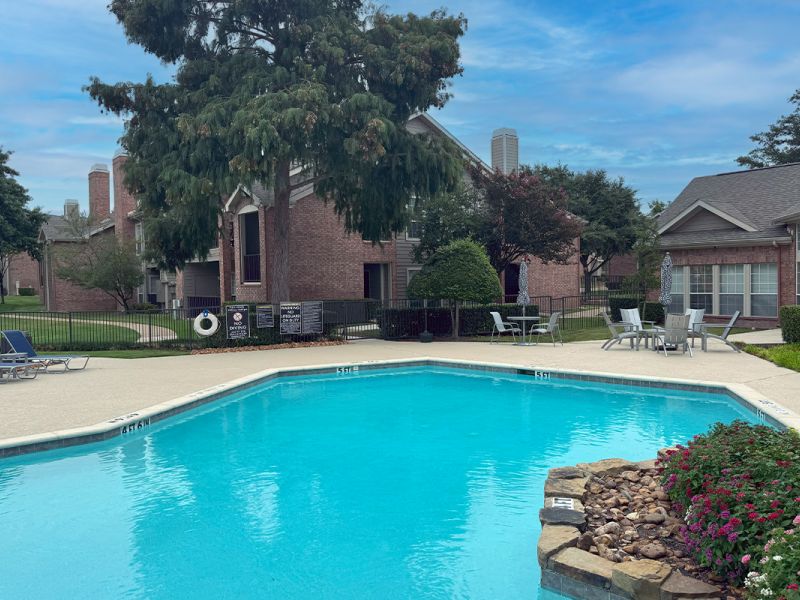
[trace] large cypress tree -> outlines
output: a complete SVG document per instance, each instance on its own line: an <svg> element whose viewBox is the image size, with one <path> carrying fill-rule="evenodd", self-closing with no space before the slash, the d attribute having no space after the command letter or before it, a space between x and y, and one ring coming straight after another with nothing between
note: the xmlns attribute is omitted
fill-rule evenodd
<svg viewBox="0 0 800 600"><path fill-rule="evenodd" d="M368 10L362 0L111 0L110 9L122 25L129 40L177 68L174 83L158 84L149 78L143 83L105 84L93 77L87 91L104 109L128 118L121 142L130 155L126 168L126 183L138 197L147 227L148 244L165 268L180 267L195 256L204 257L216 238L221 201L240 183L264 182L273 190L275 218L272 232L271 300L288 300L289 200L292 189L312 177L316 193L333 204L347 230L376 242L407 226L407 200L414 195L419 202L456 184L461 166L454 149L445 140L410 134L404 124L414 113L446 104L448 79L460 74L458 39L465 30L465 18L438 11L426 17L389 15L380 10ZM291 175L297 165L305 169L302 177Z"/></svg>

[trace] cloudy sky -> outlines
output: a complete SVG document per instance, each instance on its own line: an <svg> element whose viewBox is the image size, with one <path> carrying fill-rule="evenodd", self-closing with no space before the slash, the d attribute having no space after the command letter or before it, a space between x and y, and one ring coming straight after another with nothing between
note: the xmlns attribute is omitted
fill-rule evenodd
<svg viewBox="0 0 800 600"><path fill-rule="evenodd" d="M527 163L566 164L576 169L603 168L634 186L645 203L656 198L670 201L693 176L737 169L734 159L752 147L749 137L792 109L786 100L800 84L800 2L793 0L580 1L490 0L388 0L389 10L425 13L446 4L451 12L465 14L470 24L462 44L464 75L453 82L454 99L434 116L480 156L488 160L491 131L498 127L516 127L520 137L520 160ZM156 59L126 42L121 28L104 8L108 0L29 0L4 3L0 32L0 145L15 152L12 161L37 205L56 212L67 198L77 198L86 207L88 170L95 162L110 163L123 127L116 119L103 116L81 88L93 74L106 81L141 81L148 72L165 81L170 74Z"/></svg>

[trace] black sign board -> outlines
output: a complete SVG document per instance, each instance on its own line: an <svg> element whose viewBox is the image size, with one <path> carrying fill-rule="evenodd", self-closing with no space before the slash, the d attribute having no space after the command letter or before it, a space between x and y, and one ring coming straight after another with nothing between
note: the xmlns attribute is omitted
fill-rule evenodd
<svg viewBox="0 0 800 600"><path fill-rule="evenodd" d="M262 306L256 306L256 324L257 328L270 328L274 327L273 309L272 305L266 305Z"/></svg>
<svg viewBox="0 0 800 600"><path fill-rule="evenodd" d="M247 305L228 305L226 308L226 323L227 339L241 339L250 337L249 308Z"/></svg>
<svg viewBox="0 0 800 600"><path fill-rule="evenodd" d="M300 302L284 302L280 304L280 335L300 335L302 330L301 324L302 320L302 307Z"/></svg>
<svg viewBox="0 0 800 600"><path fill-rule="evenodd" d="M302 334L321 334L323 330L323 303L320 301L313 301L309 302L303 302L301 311L302 315Z"/></svg>

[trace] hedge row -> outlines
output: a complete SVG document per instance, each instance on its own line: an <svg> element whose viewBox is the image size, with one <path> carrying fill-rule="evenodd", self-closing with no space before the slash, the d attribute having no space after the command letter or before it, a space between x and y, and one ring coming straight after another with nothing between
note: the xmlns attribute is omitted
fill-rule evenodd
<svg viewBox="0 0 800 600"><path fill-rule="evenodd" d="M623 320L621 316L621 309L631 309L636 308L640 309L641 319L644 321L653 321L657 323L664 323L664 306L656 302L649 302L645 303L643 313L642 308L643 303L639 298L623 296L609 296L609 302L610 314L612 321L618 322Z"/></svg>
<svg viewBox="0 0 800 600"><path fill-rule="evenodd" d="M426 310L422 308L405 308L401 309L381 309L378 315L382 338L387 339L415 338L425 330L425 322ZM503 321L507 320L508 316L521 314L521 306L514 304L503 304L499 305L475 307L460 307L459 312L459 336L491 335L494 323L490 312L499 312ZM450 308L427 308L427 330L436 337L448 337L453 335L452 312ZM527 315L535 316L540 313L537 305L529 305L525 311Z"/></svg>
<svg viewBox="0 0 800 600"><path fill-rule="evenodd" d="M789 343L800 343L800 306L797 305L781 306L779 314L780 322L784 342Z"/></svg>

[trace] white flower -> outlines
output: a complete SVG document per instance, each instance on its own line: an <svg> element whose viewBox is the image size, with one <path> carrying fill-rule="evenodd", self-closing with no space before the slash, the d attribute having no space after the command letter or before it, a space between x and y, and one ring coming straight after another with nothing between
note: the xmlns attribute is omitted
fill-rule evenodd
<svg viewBox="0 0 800 600"><path fill-rule="evenodd" d="M763 596L770 596L773 594L772 590L768 588L765 588L761 590L760 594Z"/></svg>
<svg viewBox="0 0 800 600"><path fill-rule="evenodd" d="M783 558L783 557L779 555L776 555L772 557L773 560L777 562L781 561Z"/></svg>

